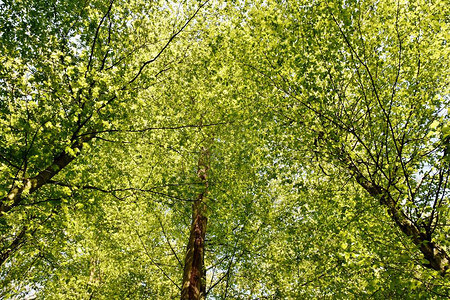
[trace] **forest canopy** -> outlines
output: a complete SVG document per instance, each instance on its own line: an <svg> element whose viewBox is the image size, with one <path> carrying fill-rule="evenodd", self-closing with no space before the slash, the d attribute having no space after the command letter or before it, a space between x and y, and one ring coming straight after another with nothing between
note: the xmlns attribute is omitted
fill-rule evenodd
<svg viewBox="0 0 450 300"><path fill-rule="evenodd" d="M447 0L313 1L146 1L0 0L0 299L438 299L450 297L450 219L449 190L450 160L450 6Z"/></svg>

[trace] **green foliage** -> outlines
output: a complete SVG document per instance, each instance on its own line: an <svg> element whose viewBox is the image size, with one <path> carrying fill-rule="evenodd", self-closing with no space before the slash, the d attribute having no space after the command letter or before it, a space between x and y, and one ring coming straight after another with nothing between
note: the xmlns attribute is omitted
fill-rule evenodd
<svg viewBox="0 0 450 300"><path fill-rule="evenodd" d="M208 2L124 1L33 1L6 1L0 5L0 275L0 298L17 299L32 294L44 299L170 299L179 297L192 214L192 202L203 189L196 172L202 146L210 151L205 266L209 299L435 299L449 296L448 274L443 276L425 257L421 242L431 242L447 254L450 249L448 236L449 118L449 7L443 3L380 1L376 3L356 1L317 2L305 1Z"/></svg>

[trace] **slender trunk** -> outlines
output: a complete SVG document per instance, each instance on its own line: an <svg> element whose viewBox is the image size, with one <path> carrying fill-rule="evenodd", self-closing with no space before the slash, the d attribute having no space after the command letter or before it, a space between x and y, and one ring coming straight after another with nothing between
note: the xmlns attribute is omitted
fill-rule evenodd
<svg viewBox="0 0 450 300"><path fill-rule="evenodd" d="M31 194L47 183L57 174L71 162L72 162L82 149L84 142L89 142L94 136L89 135L82 138L74 143L71 147L75 151L75 156L63 151L57 156L54 159L52 163L45 169L41 171L34 177L23 179L22 185L13 187L5 198L0 199L0 218L5 213L9 211L16 206L19 205L22 199L22 195Z"/></svg>
<svg viewBox="0 0 450 300"><path fill-rule="evenodd" d="M197 175L204 185L204 189L197 197L192 206L193 211L192 216L192 221L189 240L187 247L186 253L182 287L181 296L181 300L205 299L206 293L206 270L204 266L204 246L206 231L207 220L206 213L206 204L208 189L208 183L207 174L209 167L209 153L207 149L203 149L199 159Z"/></svg>
<svg viewBox="0 0 450 300"><path fill-rule="evenodd" d="M24 227L17 235L6 249L2 249L0 253L0 266L2 266L4 262L8 259L11 254L13 253L24 243L25 239L26 227Z"/></svg>
<svg viewBox="0 0 450 300"><path fill-rule="evenodd" d="M424 265L427 267L439 271L442 275L446 275L448 270L450 267L450 257L446 251L434 242L411 221L400 207L396 203L388 192L383 191L382 187L370 182L360 174L355 172L355 168L352 169L355 173L357 182L372 196L379 199L381 205L387 207L389 214L391 218L403 233L407 235L420 250L429 264Z"/></svg>

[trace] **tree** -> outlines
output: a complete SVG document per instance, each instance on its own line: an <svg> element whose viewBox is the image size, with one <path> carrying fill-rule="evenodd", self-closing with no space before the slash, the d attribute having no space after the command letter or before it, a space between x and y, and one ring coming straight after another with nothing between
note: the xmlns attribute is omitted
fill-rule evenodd
<svg viewBox="0 0 450 300"><path fill-rule="evenodd" d="M38 257L42 254L34 243L45 243L39 232L51 233L53 226L61 221L61 212L72 197L74 188L91 188L82 184L89 169L96 162L85 157L82 164L74 164L74 160L84 152L96 153L88 147L99 148L95 145L108 134L132 133L197 126L196 124L173 124L153 123L146 127L132 120L133 112L147 104L138 96L139 92L150 88L171 65L182 59L185 45L176 44L176 40L185 30L206 3L172 7L166 3L121 2L116 1L85 3L81 5L75 1L52 2L34 1L30 5L13 1L2 4L2 72L0 105L1 113L1 142L2 179L0 209L2 249L0 259L2 264L19 248L27 248ZM9 279L9 274L7 270L2 276L6 283ZM178 16L172 12L177 9L183 9ZM106 190L103 186L97 189Z"/></svg>
<svg viewBox="0 0 450 300"><path fill-rule="evenodd" d="M428 298L448 296L447 253L448 179L448 59L446 7L438 3L431 7L414 3L336 3L284 2L192 3L94 2L80 6L71 2L56 2L50 6L35 0L30 8L15 2L3 4L2 58L1 111L2 240L1 295L6 298L21 297L31 293L47 299L172 299L290 299L326 297L335 298Z"/></svg>
<svg viewBox="0 0 450 300"><path fill-rule="evenodd" d="M284 3L255 8L253 22L248 26L257 32L253 38L263 43L270 50L259 52L258 60L246 64L282 94L275 111L282 122L289 122L295 139L307 145L317 164L330 163L343 169L368 193L386 209L397 228L410 238L424 257L423 265L446 275L450 261L446 236L448 212L447 198L449 170L447 150L448 98L448 57L446 8L440 3L429 4L391 2L376 3L344 2L314 4L300 3ZM333 176L323 169L325 176Z"/></svg>

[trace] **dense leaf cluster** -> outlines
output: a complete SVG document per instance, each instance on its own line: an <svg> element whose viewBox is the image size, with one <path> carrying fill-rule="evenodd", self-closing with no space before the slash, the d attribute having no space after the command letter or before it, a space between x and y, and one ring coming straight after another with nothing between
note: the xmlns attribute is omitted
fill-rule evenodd
<svg viewBox="0 0 450 300"><path fill-rule="evenodd" d="M34 297L45 299L179 299L186 282L187 258L197 213L208 223L203 244L201 285L209 299L387 299L434 299L450 296L449 185L450 7L443 1L188 1L184 2L150 1L5 1L0 4L0 299Z"/></svg>

